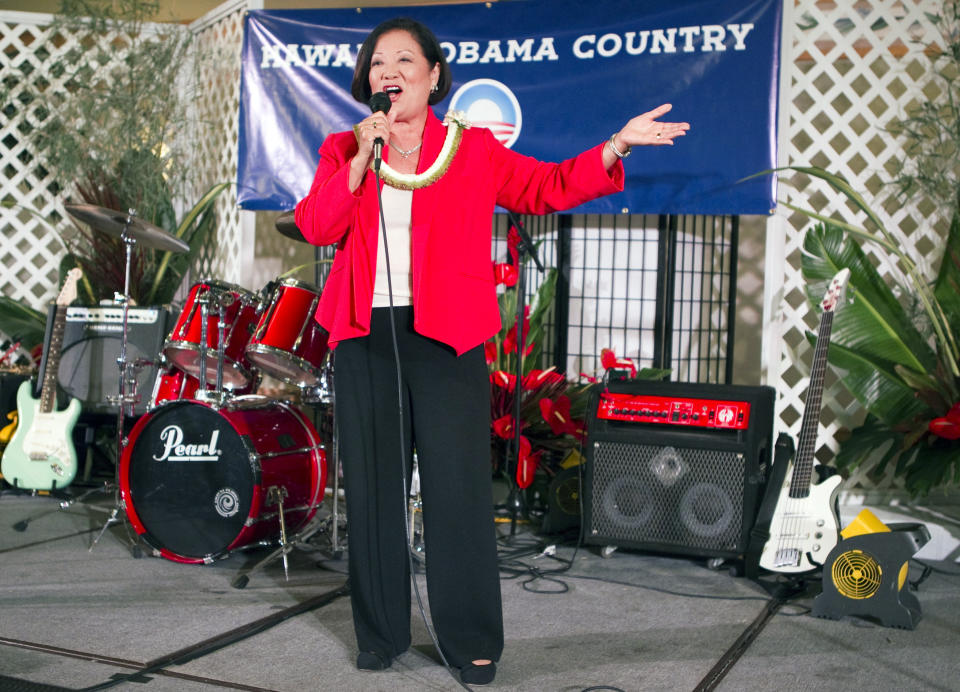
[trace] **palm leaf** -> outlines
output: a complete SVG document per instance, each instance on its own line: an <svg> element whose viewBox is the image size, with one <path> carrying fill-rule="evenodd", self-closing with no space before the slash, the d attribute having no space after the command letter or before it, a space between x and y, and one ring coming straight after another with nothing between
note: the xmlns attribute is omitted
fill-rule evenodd
<svg viewBox="0 0 960 692"><path fill-rule="evenodd" d="M530 328L525 340L526 345L534 344L529 356L524 357L524 373L532 369L532 365L540 362L544 339L544 327L543 322L547 311L553 309L558 272L556 268L551 268L538 289L531 306L530 323Z"/></svg>
<svg viewBox="0 0 960 692"><path fill-rule="evenodd" d="M215 226L215 216L213 212L213 206L220 194L229 187L230 183L219 183L210 187L201 198L185 216L174 232L175 236L190 245L190 251L186 253L163 252L147 300L148 304L166 303L170 301L179 286L181 278L194 261Z"/></svg>
<svg viewBox="0 0 960 692"><path fill-rule="evenodd" d="M890 462L903 452L904 435L869 414L863 424L852 430L849 437L841 443L835 462L838 469L852 469L864 465L882 472Z"/></svg>
<svg viewBox="0 0 960 692"><path fill-rule="evenodd" d="M831 342L828 351L828 362L838 370L843 384L868 412L889 426L897 426L906 421L925 416L929 419L936 415L921 399L917 398L915 390L906 384L896 371L894 366L888 362L872 358L861 351L851 349L840 343ZM814 337L810 335L811 343Z"/></svg>
<svg viewBox="0 0 960 692"><path fill-rule="evenodd" d="M23 348L29 351L37 345L42 344L44 337L46 321L46 314L28 307L6 296L0 296L0 328L9 338L19 340Z"/></svg>
<svg viewBox="0 0 960 692"><path fill-rule="evenodd" d="M929 493L933 489L951 482L956 484L960 479L960 448L956 445L938 445L924 447L918 445L911 449L915 457L904 461L900 470L904 478L907 489L914 495L923 495ZM902 458L908 456L904 454Z"/></svg>
<svg viewBox="0 0 960 692"><path fill-rule="evenodd" d="M805 235L802 272L808 283L809 299L816 304L821 299L829 281L841 268L851 269L848 294L853 294L853 300L837 308L832 329L832 341L860 354L867 360L895 364L924 375L936 370L937 360L935 354L896 297L856 243L845 237L842 230L831 225L818 224Z"/></svg>
<svg viewBox="0 0 960 692"><path fill-rule="evenodd" d="M960 324L960 214L954 214L950 226L944 251L934 289L934 294L941 306L950 324L955 325Z"/></svg>

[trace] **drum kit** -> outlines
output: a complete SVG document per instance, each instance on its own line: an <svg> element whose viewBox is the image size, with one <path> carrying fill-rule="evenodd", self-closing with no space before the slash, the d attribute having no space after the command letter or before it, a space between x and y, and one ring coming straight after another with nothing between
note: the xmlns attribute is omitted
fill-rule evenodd
<svg viewBox="0 0 960 692"><path fill-rule="evenodd" d="M88 205L66 205L68 213L95 228L123 239L127 249L127 264L124 294L115 298L125 309L119 363L121 369L117 427L117 504L100 534L124 512L132 528L157 556L184 563L207 564L242 548L280 543L274 552L234 581L234 586L243 587L252 571L281 556L286 574L288 552L329 524L332 551L338 555L338 473L334 472L332 514L323 521L316 515L326 492L327 446L310 419L290 401L256 394L264 374L296 388L301 402L323 408L321 413L332 414L332 365L325 332L313 320L321 291L308 283L289 278L271 282L258 294L222 281L206 279L193 285L159 356L160 366L148 409L124 435L124 420L139 399L131 372L143 364L126 360L130 254L136 242L170 252L187 251L187 245L162 229L127 214ZM332 462L337 463L335 426L330 426Z"/></svg>

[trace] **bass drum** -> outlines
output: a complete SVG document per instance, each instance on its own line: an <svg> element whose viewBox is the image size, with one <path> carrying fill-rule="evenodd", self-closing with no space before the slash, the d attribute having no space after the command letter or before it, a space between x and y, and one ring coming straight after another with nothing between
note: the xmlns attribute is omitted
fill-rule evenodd
<svg viewBox="0 0 960 692"><path fill-rule="evenodd" d="M119 482L125 511L135 531L163 558L186 563L209 563L244 545L280 536L279 497L282 501L286 532L295 533L315 515L322 500L326 481L326 458L319 434L300 410L280 401L259 396L240 396L218 409L203 401L170 401L139 418L120 457Z"/></svg>

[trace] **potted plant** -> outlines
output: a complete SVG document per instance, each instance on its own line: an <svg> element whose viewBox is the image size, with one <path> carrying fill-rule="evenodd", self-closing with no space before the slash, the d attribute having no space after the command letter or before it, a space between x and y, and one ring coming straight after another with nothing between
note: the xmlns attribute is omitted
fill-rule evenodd
<svg viewBox="0 0 960 692"><path fill-rule="evenodd" d="M191 34L179 25L147 24L158 11L158 3L145 0L126 0L120 4L101 0L64 0L53 25L76 39L76 45L50 63L50 73L64 76L62 89L53 88L48 80L21 75L22 83L32 85L21 92L19 108L29 110L32 117L23 119L40 162L56 176L53 193L80 202L125 213L133 208L137 217L188 243L190 252L172 253L137 244L132 255L130 293L133 304L160 305L170 302L201 247L216 227L213 204L228 183L213 184L193 205L183 202L190 196L190 142L181 133L194 124L188 117L190 66L198 56L193 50ZM79 300L91 305L124 291L126 248L121 240L99 229L86 227L67 217L47 226L62 239L66 251L61 266L61 276L74 265L84 270ZM6 298L0 301L0 320L25 334L37 334L22 322L36 319L42 337L44 315L28 311ZM7 206L17 206L17 200L6 199Z"/></svg>

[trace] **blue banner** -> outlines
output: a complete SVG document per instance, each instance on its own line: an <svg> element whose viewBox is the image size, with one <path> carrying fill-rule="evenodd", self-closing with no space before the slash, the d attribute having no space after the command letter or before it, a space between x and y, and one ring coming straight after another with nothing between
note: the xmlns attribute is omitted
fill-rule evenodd
<svg viewBox="0 0 960 692"><path fill-rule="evenodd" d="M770 176L739 183L743 178L776 166L777 91L779 75L781 0L661 0L639 3L629 0L516 0L483 4L351 9L252 11L247 14L243 45L239 136L238 201L246 209L289 210L308 192L318 160L318 148L328 134L349 129L370 112L366 105L352 100L350 86L358 48L370 30L383 20L402 15L418 19L431 28L440 40L454 77L449 96L433 108L440 118L450 109L466 111L474 125L488 127L513 150L545 160L561 161L603 141L632 117L668 101L674 108L663 120L689 122L692 130L672 146L638 148L626 162L625 192L581 205L579 213L769 214L775 205L774 182Z"/></svg>

